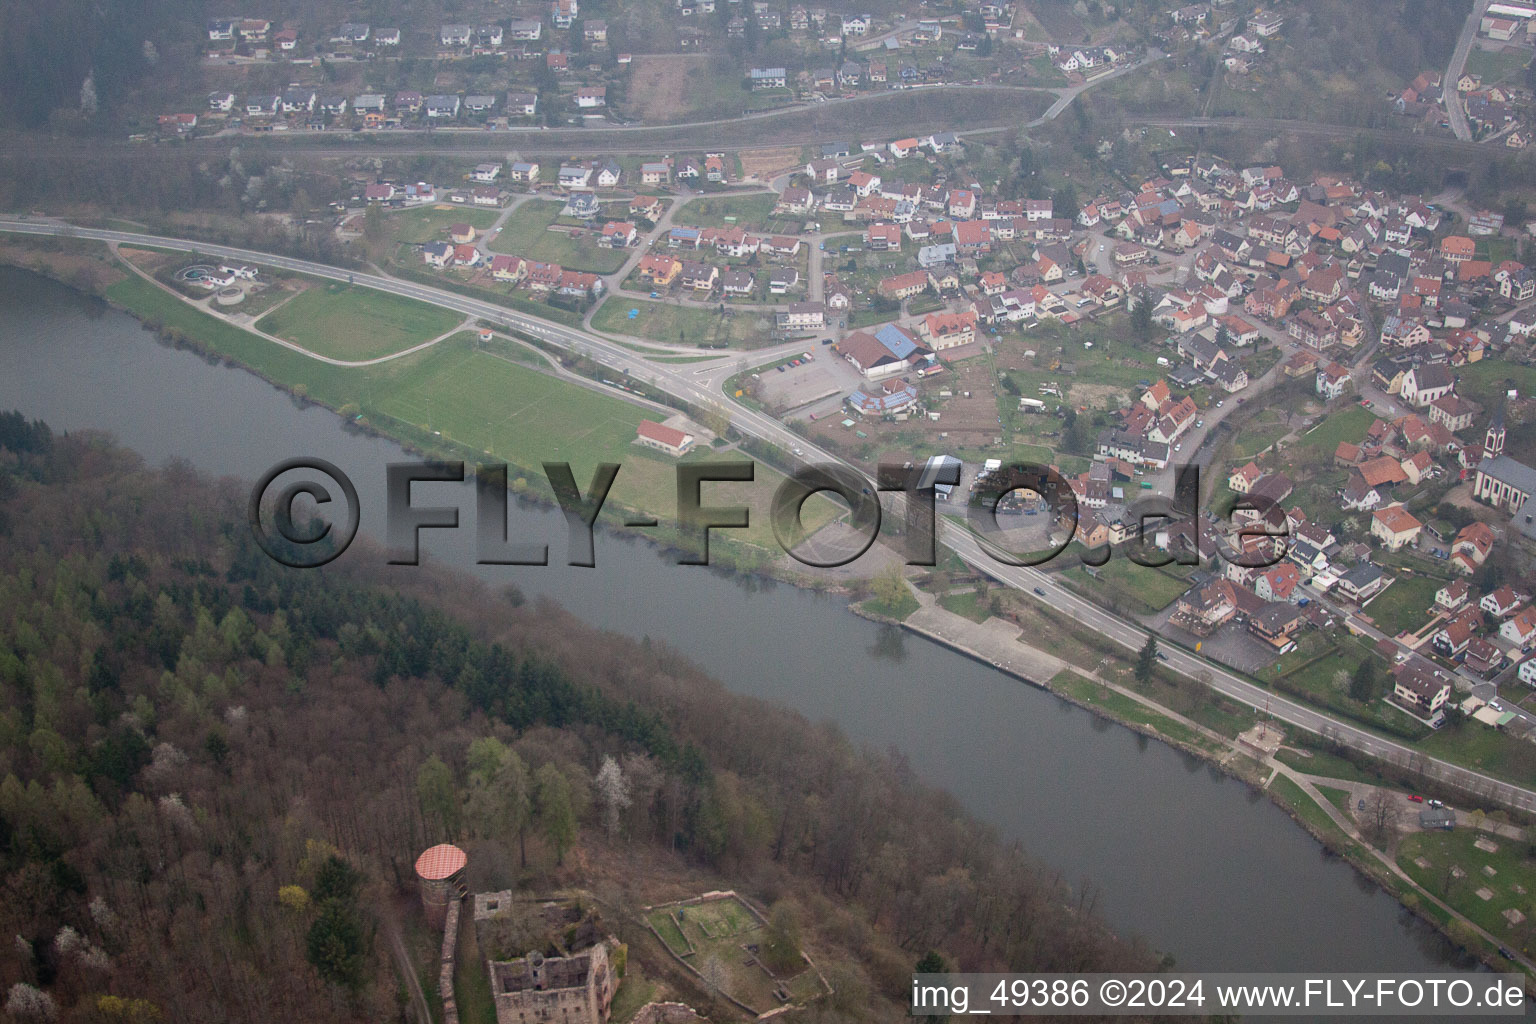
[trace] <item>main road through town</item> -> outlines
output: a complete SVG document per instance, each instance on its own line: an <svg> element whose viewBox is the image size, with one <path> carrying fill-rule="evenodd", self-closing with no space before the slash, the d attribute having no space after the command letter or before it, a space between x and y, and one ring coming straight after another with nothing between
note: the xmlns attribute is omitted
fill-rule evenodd
<svg viewBox="0 0 1536 1024"><path fill-rule="evenodd" d="M201 253L212 257L266 265L322 278L346 281L442 307L513 329L619 370L681 400L719 408L727 404L722 393L690 372L645 362L642 355L598 335L546 321L499 305L425 285L376 274L353 271L311 261L215 244L121 231L78 227L58 220L0 217L0 232L72 237ZM1335 742L1412 769L1441 782L1498 803L1525 811L1536 811L1536 792L1427 756L1414 749L1261 688L1193 653L1165 643L1161 648L1168 667L1290 725L1326 737ZM1057 585L1050 575L1034 568L1008 565L988 553L980 539L965 524L940 516L939 539L970 566L1021 592L1030 593L1126 648L1141 649L1148 631ZM736 430L790 452L807 462L842 463L840 458L819 448L777 420L755 410L729 403L729 413Z"/></svg>

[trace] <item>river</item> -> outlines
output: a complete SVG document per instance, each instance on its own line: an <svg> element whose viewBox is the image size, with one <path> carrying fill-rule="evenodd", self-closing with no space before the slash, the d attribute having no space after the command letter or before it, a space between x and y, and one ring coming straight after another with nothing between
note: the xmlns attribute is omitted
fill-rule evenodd
<svg viewBox="0 0 1536 1024"><path fill-rule="evenodd" d="M832 720L861 743L903 751L920 777L955 794L969 810L1074 882L1092 881L1101 913L1121 932L1140 934L1187 970L1420 970L1464 965L1444 939L1322 847L1271 802L1203 763L923 639L852 616L840 601L799 589L673 564L644 542L599 534L595 568L498 568L488 574L533 596L548 595L593 624L631 635L664 639L735 690L789 705L815 720ZM0 409L18 409L60 430L105 429L153 464L180 457L206 473L253 479L281 459L305 454L331 460L360 488L364 530L380 530L385 463L402 457L395 444L346 431L334 413L296 401L253 375L163 345L130 317L41 276L0 266ZM514 530L549 543L557 560L565 549L563 520L554 512L514 507ZM423 535L424 552L448 564L472 569L472 529ZM458 503L471 526L473 498L445 484L418 489L417 504Z"/></svg>

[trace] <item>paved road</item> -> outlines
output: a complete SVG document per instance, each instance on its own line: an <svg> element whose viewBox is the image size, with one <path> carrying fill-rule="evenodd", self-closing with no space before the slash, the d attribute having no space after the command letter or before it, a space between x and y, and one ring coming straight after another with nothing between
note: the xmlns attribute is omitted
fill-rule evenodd
<svg viewBox="0 0 1536 1024"><path fill-rule="evenodd" d="M626 368L630 375L681 399L720 409L726 406L719 391L685 366L680 369L638 361L634 352L602 337L538 319L501 306L427 286L373 274L353 272L315 262L225 246L113 230L81 228L55 221L0 218L0 231L49 236L69 236L203 253L211 256L264 264L332 280L345 280L453 310L516 329L611 366ZM1169 668L1206 684L1225 696L1257 708L1265 705L1272 717L1379 758L1414 768L1430 777L1503 805L1536 812L1536 792L1439 760L1261 688L1196 655L1164 643L1164 657ZM960 522L940 516L939 539L969 565L1022 592L1029 593L1130 650L1140 650L1148 632L1054 583L1050 576L1034 568L1007 566L990 555L971 531ZM842 460L789 430L784 424L757 410L732 406L729 411L733 425L742 432L788 451L799 451L804 461L832 464Z"/></svg>
<svg viewBox="0 0 1536 1024"><path fill-rule="evenodd" d="M1481 18L1491 0L1475 0L1473 7L1463 26L1442 82L1442 90L1451 130L1459 141L1472 141L1473 135L1466 118L1465 106L1456 84L1462 75L1466 60L1474 43Z"/></svg>
<svg viewBox="0 0 1536 1024"><path fill-rule="evenodd" d="M1083 92L1136 71L1167 56L1156 49L1139 60L1077 85L1055 88L993 84L925 86L748 113L742 116L669 125L643 124L548 130L530 127L491 131L423 129L245 134L229 132L157 147L127 142L80 141L22 133L0 134L0 152L92 159L119 152L139 161L149 156L177 157L190 147L225 154L232 145L274 152L340 156L407 157L421 155L505 158L511 149L525 156L634 156L681 150L754 148L818 144L840 134L887 131L891 139L954 129L957 114L950 104L932 113L920 110L925 97L959 92L972 95L1001 94L1005 97L1055 96L1045 113L1026 122L1002 103L1003 114L956 133L963 137L1039 127L1060 116ZM903 99L916 110L904 118L881 109Z"/></svg>

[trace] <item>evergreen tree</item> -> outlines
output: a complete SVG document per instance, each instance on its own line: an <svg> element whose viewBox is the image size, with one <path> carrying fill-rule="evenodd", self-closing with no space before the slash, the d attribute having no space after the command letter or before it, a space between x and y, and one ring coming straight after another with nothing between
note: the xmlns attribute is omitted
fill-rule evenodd
<svg viewBox="0 0 1536 1024"><path fill-rule="evenodd" d="M1359 665L1352 674L1349 685L1349 694L1352 699L1362 702L1366 702L1374 698L1376 691L1376 670L1374 659L1367 657Z"/></svg>
<svg viewBox="0 0 1536 1024"><path fill-rule="evenodd" d="M1155 666L1158 652L1157 635L1149 633L1146 641L1139 654L1135 668L1135 677L1137 681L1144 684L1150 682Z"/></svg>

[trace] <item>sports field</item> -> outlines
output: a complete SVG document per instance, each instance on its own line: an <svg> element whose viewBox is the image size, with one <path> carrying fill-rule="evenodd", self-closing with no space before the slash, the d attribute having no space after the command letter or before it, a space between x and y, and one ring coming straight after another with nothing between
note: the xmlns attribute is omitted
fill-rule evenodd
<svg viewBox="0 0 1536 1024"><path fill-rule="evenodd" d="M571 461L579 479L598 461L615 459L629 452L639 422L648 416L640 408L478 350L455 337L427 355L374 400L381 412L527 467L548 460Z"/></svg>
<svg viewBox="0 0 1536 1024"><path fill-rule="evenodd" d="M317 354L345 360L362 360L388 355L445 333L460 321L453 312L371 289L333 283L313 286L256 322L258 329L293 342Z"/></svg>

